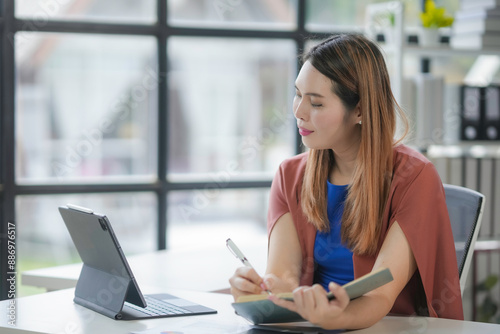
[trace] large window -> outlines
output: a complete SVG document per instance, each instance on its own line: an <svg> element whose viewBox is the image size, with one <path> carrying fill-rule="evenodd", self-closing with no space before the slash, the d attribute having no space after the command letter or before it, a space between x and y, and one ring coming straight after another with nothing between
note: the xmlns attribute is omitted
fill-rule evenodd
<svg viewBox="0 0 500 334"><path fill-rule="evenodd" d="M221 243L230 235L234 238L263 235L265 231L269 185L280 162L298 152L291 105L294 79L297 73L297 54L304 46L304 19L299 13L305 1L292 0L268 1L192 1L188 0L106 1L85 0L49 1L5 0L2 4L1 28L3 32L1 106L2 233L7 232L10 223L16 225L16 266L19 284L21 271L80 261L56 207L70 203L92 208L108 215L127 255L159 249L189 247ZM2 273L9 272L6 239L2 239ZM20 286L19 295L37 292ZM7 286L2 282L2 299L6 297Z"/></svg>
<svg viewBox="0 0 500 334"><path fill-rule="evenodd" d="M268 191L279 162L301 151L291 109L294 81L299 63L298 56L309 39L318 40L334 32L357 29L363 16L363 6L370 1L268 0L251 1L237 0L46 0L2 0L0 11L0 29L2 33L0 99L1 116L0 261L2 274L13 271L8 262L7 231L16 224L16 268L18 275L24 270L79 261L56 207L72 202L109 215L126 254L219 242L230 236L248 237L265 234ZM6 298L8 289L6 281L1 281L0 299Z"/></svg>
<svg viewBox="0 0 500 334"><path fill-rule="evenodd" d="M289 40L277 39L172 37L169 42L168 55L170 64L169 77L169 109L175 111L170 113L169 126L169 153L168 178L174 181L183 176L189 177L228 170L228 164L233 164L231 172L233 179L252 179L258 174L266 173L266 177L272 176L278 164L285 158L293 154L292 121L291 104L293 91L290 87L296 75L295 43Z"/></svg>
<svg viewBox="0 0 500 334"><path fill-rule="evenodd" d="M16 181L20 184L46 183L57 184L65 183L118 182L142 177L151 181L156 174L157 157L156 132L158 105L158 72L157 45L155 39L149 36L127 36L83 34L18 32L15 37L17 47L15 51L16 71L15 103L16 135Z"/></svg>
<svg viewBox="0 0 500 334"><path fill-rule="evenodd" d="M243 1L245 0L184 0L180 1L168 1L168 24L175 26L218 28L245 29L272 30L291 30L297 28L297 8L298 0L275 0L271 1L265 0Z"/></svg>
<svg viewBox="0 0 500 334"><path fill-rule="evenodd" d="M157 0L108 0L104 1L94 0L87 0L83 1L77 0L15 0L15 13L17 17L30 20L34 23L38 22L42 25L47 20L87 21L94 22L110 22L114 23L123 22L128 24L133 23L154 23L157 19L156 10Z"/></svg>

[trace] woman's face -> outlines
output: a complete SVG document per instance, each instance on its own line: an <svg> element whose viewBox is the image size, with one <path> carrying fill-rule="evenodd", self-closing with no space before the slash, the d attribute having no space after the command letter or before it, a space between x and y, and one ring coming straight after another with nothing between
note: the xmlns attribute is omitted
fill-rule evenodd
<svg viewBox="0 0 500 334"><path fill-rule="evenodd" d="M294 115L297 120L297 125L304 145L312 149L326 149L341 150L349 148L354 141L358 140L360 131L358 123L361 118L358 107L351 111L347 111L339 97L332 90L332 85L331 80L322 74L307 60L301 69L296 81L296 93L293 104Z"/></svg>

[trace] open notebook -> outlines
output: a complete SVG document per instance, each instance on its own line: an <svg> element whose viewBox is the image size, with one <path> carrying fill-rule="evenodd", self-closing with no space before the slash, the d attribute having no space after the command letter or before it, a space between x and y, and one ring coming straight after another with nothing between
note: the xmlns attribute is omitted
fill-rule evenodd
<svg viewBox="0 0 500 334"><path fill-rule="evenodd" d="M281 307L268 300L268 294L260 294L254 295L240 296L236 302L232 304L238 315L242 316L256 325L258 324L281 323L299 321L303 320L300 315L287 309ZM392 274L388 268L381 268L343 285L351 300L359 297L366 293L379 287L393 280ZM284 299L293 301L293 293L283 293L276 296ZM336 298L330 292L327 296L329 300Z"/></svg>

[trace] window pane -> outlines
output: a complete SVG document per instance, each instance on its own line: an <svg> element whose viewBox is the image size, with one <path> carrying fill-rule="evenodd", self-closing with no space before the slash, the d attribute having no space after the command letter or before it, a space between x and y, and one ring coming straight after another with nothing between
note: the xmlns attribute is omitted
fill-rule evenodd
<svg viewBox="0 0 500 334"><path fill-rule="evenodd" d="M314 0L315 1L308 0L306 6L306 29L314 31L347 31L351 30L358 31L362 31L365 24L365 9L368 4L386 2L386 0ZM418 18L418 13L420 9L419 4L420 1L404 1L405 11L405 26L415 26Z"/></svg>
<svg viewBox="0 0 500 334"><path fill-rule="evenodd" d="M18 33L15 38L16 44L16 180L21 183L46 182L132 181L130 176L151 179L156 173L156 126L158 91L157 54L156 39L151 37L115 36L99 35Z"/></svg>
<svg viewBox="0 0 500 334"><path fill-rule="evenodd" d="M293 154L294 134L294 119L291 106L294 91L293 84L296 74L295 46L293 42L280 40L248 40L205 38L171 38L169 42L169 52L171 68L169 75L170 139L169 176L171 180L182 172L192 178L201 173L220 173L234 177L244 177L238 172L255 173L267 172L273 175L280 162Z"/></svg>
<svg viewBox="0 0 500 334"><path fill-rule="evenodd" d="M170 193L168 200L169 211L168 212L167 241L169 249L174 249L200 247L220 247L225 244L225 240L230 237L236 240L243 240L250 241L254 239L265 238L267 232L266 223L269 189L255 190L226 190L216 187L208 186L201 190L189 191L178 191Z"/></svg>
<svg viewBox="0 0 500 334"><path fill-rule="evenodd" d="M156 0L109 0L103 1L93 0L83 1L77 0L51 1L15 0L16 17L31 19L35 30L37 26L43 26L47 20L79 20L102 21L142 23L151 23L156 22Z"/></svg>
<svg viewBox="0 0 500 334"><path fill-rule="evenodd" d="M168 21L170 25L185 26L224 27L259 29L294 29L296 26L297 4L297 0L278 0L268 1L264 0L254 1L232 0L179 0L175 1L168 1Z"/></svg>
<svg viewBox="0 0 500 334"><path fill-rule="evenodd" d="M124 193L120 194L80 194L29 196L17 196L16 203L18 262L18 272L39 268L78 262L81 261L57 208L68 203L77 204L107 215L110 221L125 254L133 254L155 250L157 237L157 205L156 196L151 193ZM23 286L19 293L23 294L35 292Z"/></svg>
<svg viewBox="0 0 500 334"><path fill-rule="evenodd" d="M364 29L365 21L365 14L366 6L370 4L386 2L385 0L307 0L306 9L306 29L314 31L345 31L354 30L359 31ZM419 15L421 11L421 1L403 1L404 9L404 27L409 29L408 33L415 34L415 27L421 26ZM452 15L458 10L460 1L456 0L436 0L436 5L445 8L447 14Z"/></svg>

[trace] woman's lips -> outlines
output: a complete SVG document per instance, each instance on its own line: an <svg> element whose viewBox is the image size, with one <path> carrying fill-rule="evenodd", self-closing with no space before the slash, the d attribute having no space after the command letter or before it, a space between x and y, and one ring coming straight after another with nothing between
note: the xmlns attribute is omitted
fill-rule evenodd
<svg viewBox="0 0 500 334"><path fill-rule="evenodd" d="M308 130L304 128L299 127L299 132L301 136L307 136L312 133L314 132L309 130Z"/></svg>

